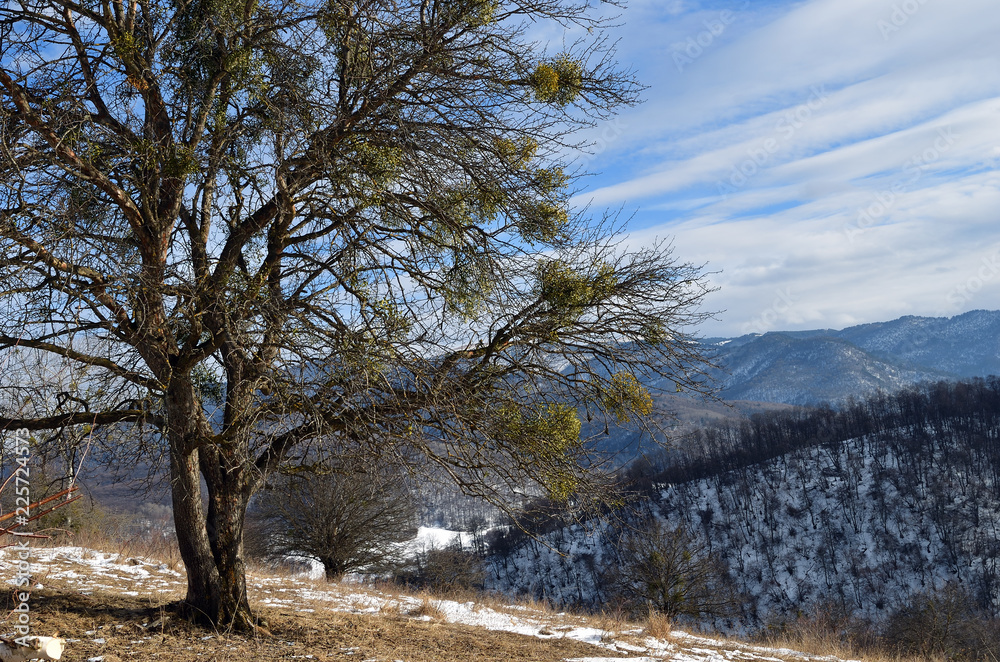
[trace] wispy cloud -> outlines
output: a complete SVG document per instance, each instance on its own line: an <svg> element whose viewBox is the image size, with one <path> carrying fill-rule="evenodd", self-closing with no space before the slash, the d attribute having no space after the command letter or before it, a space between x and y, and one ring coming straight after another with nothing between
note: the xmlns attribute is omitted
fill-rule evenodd
<svg viewBox="0 0 1000 662"><path fill-rule="evenodd" d="M636 2L623 14L621 57L648 84L647 103L622 115L613 140L607 140L588 166L603 171L574 202L637 210L632 241L646 241L651 234L674 236L679 255L696 262L706 261L721 289L709 304L726 312L704 332L729 335L762 328L834 327L906 314L943 315L1000 305L1000 276L983 279L976 273L1000 246L1000 52L994 43L1000 31L1000 11L988 0L809 0L798 2L654 2ZM955 289L971 281L974 287L958 297Z"/></svg>

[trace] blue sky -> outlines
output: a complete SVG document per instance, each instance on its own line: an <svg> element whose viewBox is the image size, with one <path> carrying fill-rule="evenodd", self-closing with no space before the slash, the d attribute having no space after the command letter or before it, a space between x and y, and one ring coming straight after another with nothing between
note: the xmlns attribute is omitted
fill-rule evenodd
<svg viewBox="0 0 1000 662"><path fill-rule="evenodd" d="M994 0L841 0L696 2L692 0L632 0L620 18L618 59L647 85L643 104L594 129L595 153L583 160L592 172L574 203L634 213L628 241L644 245L652 236L672 237L679 258L705 265L719 291L708 298L707 309L724 311L700 330L704 336L805 328L836 328L908 315L949 316L978 308L1000 308L1000 9Z"/></svg>

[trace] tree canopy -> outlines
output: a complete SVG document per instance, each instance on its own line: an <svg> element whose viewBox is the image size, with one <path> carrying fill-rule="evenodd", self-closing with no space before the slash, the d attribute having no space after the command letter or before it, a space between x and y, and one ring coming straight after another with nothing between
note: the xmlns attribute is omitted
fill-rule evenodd
<svg viewBox="0 0 1000 662"><path fill-rule="evenodd" d="M667 243L628 248L613 218L594 219L571 208L579 132L638 99L639 85L616 67L601 10L585 0L254 0L15 0L0 7L0 356L0 428L42 430L85 424L144 440L168 456L174 514L192 614L216 624L253 627L245 589L242 535L247 503L272 471L310 455L309 445L335 444L354 452L426 458L470 492L496 498L511 484L567 500L593 477L579 416L637 423L653 413L654 403L640 381L701 390L700 358L688 334L706 290L700 268L675 260ZM542 29L568 35L559 50L538 41Z"/></svg>

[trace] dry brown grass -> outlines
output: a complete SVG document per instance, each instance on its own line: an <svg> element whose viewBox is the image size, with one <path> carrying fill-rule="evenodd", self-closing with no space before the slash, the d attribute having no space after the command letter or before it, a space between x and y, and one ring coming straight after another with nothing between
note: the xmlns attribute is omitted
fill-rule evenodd
<svg viewBox="0 0 1000 662"><path fill-rule="evenodd" d="M115 530L98 527L88 527L77 531L55 530L43 531L51 537L33 541L32 547L53 547L72 546L118 553L122 558L135 557L167 564L171 569L183 571L183 564L176 542L173 538L160 534L123 537L117 534Z"/></svg>
<svg viewBox="0 0 1000 662"><path fill-rule="evenodd" d="M610 611L605 611L589 616L585 617L588 625L604 631L616 637L620 637L623 632L636 631L641 627L629 618L626 613L615 610Z"/></svg>
<svg viewBox="0 0 1000 662"><path fill-rule="evenodd" d="M429 599L424 599L417 607L410 610L405 614L414 617L427 617L433 620L440 621L446 620L445 614Z"/></svg>
<svg viewBox="0 0 1000 662"><path fill-rule="evenodd" d="M801 621L794 628L775 636L765 638L759 645L775 648L789 649L816 656L833 656L843 660L860 660L864 662L936 662L922 658L912 658L891 653L883 649L872 646L859 646L844 641L836 634L809 621Z"/></svg>
<svg viewBox="0 0 1000 662"><path fill-rule="evenodd" d="M669 640L674 627L672 619L662 614L651 611L646 620L644 630L645 634L654 638L665 641Z"/></svg>
<svg viewBox="0 0 1000 662"><path fill-rule="evenodd" d="M559 612L549 602L480 594L464 590L407 592L398 585L329 585L324 579L308 580L284 568L254 568L248 583L256 612L267 621L268 631L251 636L200 629L173 615L175 605L183 596L183 576L159 592L131 597L97 583L88 586L86 595L79 580L54 579L41 574L37 577L47 588L32 593L33 634L59 633L70 639L67 660L103 656L104 662L153 659L176 660L230 660L248 662L281 659L343 660L456 662L468 660L513 661L554 661L585 657L616 657L622 655L562 636L578 626L605 630L604 642L637 651L652 637L677 649L715 650L724 655L736 649L747 649L746 643L716 638L674 636L671 619L655 614L636 622L622 609L595 615ZM910 662L872 650L859 650L841 642L822 621L801 620L760 645L789 649L788 653L767 652L768 657L800 662L803 657L789 651L869 662ZM440 607L442 599L463 604L474 601L474 612L490 610L526 618L542 625L539 638L450 623ZM92 536L71 541L75 545L119 553L121 561L134 557L160 562L184 572L172 546L140 541L111 542ZM292 597L282 592L292 586L317 589L309 599L301 595L279 607L259 606L276 596ZM61 557L43 571L53 575L66 570L88 571L87 566ZM350 594L363 596L354 606L345 601ZM0 611L0 631L6 627Z"/></svg>
<svg viewBox="0 0 1000 662"><path fill-rule="evenodd" d="M247 636L198 628L173 615L173 606L148 597L137 598L110 594L83 595L48 589L32 593L34 631L39 634L59 634L69 638L67 659L81 660L101 656L104 662L138 660L270 662L274 660L311 659L320 662L345 659L382 661L405 660L409 662L465 662L472 660L551 662L595 655L593 646L566 639L547 640L397 615L362 615L326 611L310 613L281 609L258 609L268 623L269 636ZM615 654L602 652L605 657Z"/></svg>
<svg viewBox="0 0 1000 662"><path fill-rule="evenodd" d="M106 575L91 575L85 586L70 574L87 574L92 568L63 554L36 567L35 579L46 587L32 592L32 634L57 634L69 640L66 659L81 660L102 656L104 662L123 662L127 660L230 660L242 662L300 659L324 660L425 661L455 662L473 660L546 662L599 655L613 658L616 653L596 650L593 645L562 638L545 639L450 623L437 605L440 599L477 600L476 609L493 609L521 615L538 608L532 619L556 615L543 604L513 605L509 598L484 596L454 590L443 596L424 591L414 596L396 589L382 592L363 585L331 586L321 579L311 581L281 572L253 572L248 582L256 613L265 620L268 628L253 636L207 630L190 624L176 614L176 606L184 593L184 577L174 577L171 586L155 593L145 592L137 596L124 595L124 590L144 590L135 584L114 586L115 579ZM155 547L125 542L113 544L93 538L72 541L76 546L85 547L84 542L107 553L120 553L118 563L130 564L128 558L140 557L152 562L162 558ZM318 594L319 592L368 595L381 604L369 613L345 613L343 601L338 604ZM261 606L262 601L293 585L318 589L316 598L297 597L290 606L274 607ZM13 606L9 593L0 599L0 630L10 629L3 615ZM85 558L98 552L84 551Z"/></svg>
<svg viewBox="0 0 1000 662"><path fill-rule="evenodd" d="M858 659L858 652L828 630L812 627L803 623L801 627L797 627L774 637L769 637L760 643L765 646L779 648L788 648L815 655L833 655L842 659Z"/></svg>

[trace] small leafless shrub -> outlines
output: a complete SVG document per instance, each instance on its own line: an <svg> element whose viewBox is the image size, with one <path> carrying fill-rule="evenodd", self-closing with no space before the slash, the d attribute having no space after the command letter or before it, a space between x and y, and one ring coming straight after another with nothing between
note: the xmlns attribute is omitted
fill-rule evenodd
<svg viewBox="0 0 1000 662"><path fill-rule="evenodd" d="M622 601L636 615L653 612L675 619L679 617L725 616L736 608L737 597L724 564L702 545L697 535L682 527L672 528L653 516L620 530L611 542L618 559L604 575L604 583L611 598Z"/></svg>

